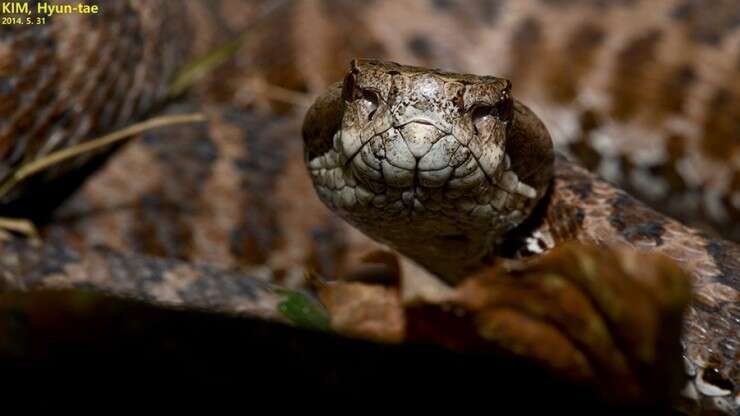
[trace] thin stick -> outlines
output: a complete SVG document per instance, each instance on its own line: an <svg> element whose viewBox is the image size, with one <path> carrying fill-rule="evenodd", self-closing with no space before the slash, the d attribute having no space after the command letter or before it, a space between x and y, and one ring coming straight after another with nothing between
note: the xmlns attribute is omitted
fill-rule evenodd
<svg viewBox="0 0 740 416"><path fill-rule="evenodd" d="M255 94L261 95L270 99L292 105L301 108L308 109L313 101L309 95L274 85L267 82L259 78L254 78L249 81L248 85Z"/></svg>
<svg viewBox="0 0 740 416"><path fill-rule="evenodd" d="M33 223L29 220L21 218L16 218L0 217L0 229L12 231L32 238L37 237L39 235L37 230Z"/></svg>
<svg viewBox="0 0 740 416"><path fill-rule="evenodd" d="M51 153L41 158L22 165L0 188L0 197L4 196L20 182L30 176L42 171L50 166L65 160L97 149L114 143L148 130L169 125L177 124L201 122L206 121L206 117L200 113L191 113L193 114L171 115L157 117L138 123L104 136L97 138L57 151Z"/></svg>
<svg viewBox="0 0 740 416"><path fill-rule="evenodd" d="M178 96L197 81L233 56L239 49L249 36L253 34L255 28L262 24L266 18L288 4L290 0L276 0L269 3L261 10L253 23L247 27L237 36L233 39L217 47L205 55L197 58L182 68L175 76L169 87L168 93L170 97Z"/></svg>

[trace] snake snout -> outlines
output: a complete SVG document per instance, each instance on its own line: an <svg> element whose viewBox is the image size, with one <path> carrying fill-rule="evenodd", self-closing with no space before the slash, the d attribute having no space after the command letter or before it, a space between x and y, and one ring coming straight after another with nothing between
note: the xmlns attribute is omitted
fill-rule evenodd
<svg viewBox="0 0 740 416"><path fill-rule="evenodd" d="M429 152L433 144L446 134L445 132L430 123L423 121L418 122L410 122L400 127L398 131L405 142L409 150L415 158L420 159Z"/></svg>
<svg viewBox="0 0 740 416"><path fill-rule="evenodd" d="M453 170L452 161L458 144L456 140L446 132L431 123L424 121L412 121L390 130L382 139L384 150L384 159L380 161L382 171L386 184L395 187L408 187L416 184L427 187L440 187L447 183Z"/></svg>

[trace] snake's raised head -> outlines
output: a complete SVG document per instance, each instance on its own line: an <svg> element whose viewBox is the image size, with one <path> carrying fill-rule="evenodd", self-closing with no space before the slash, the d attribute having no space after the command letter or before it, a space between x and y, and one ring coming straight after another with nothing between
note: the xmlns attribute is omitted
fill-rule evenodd
<svg viewBox="0 0 740 416"><path fill-rule="evenodd" d="M372 60L355 60L342 84L337 84L317 100L307 114L303 130L307 162L316 189L323 202L368 235L397 249L447 280L455 281L479 267L502 235L522 222L545 192L551 175L553 155L550 139L545 128L531 112L512 98L510 82L501 78L450 73Z"/></svg>

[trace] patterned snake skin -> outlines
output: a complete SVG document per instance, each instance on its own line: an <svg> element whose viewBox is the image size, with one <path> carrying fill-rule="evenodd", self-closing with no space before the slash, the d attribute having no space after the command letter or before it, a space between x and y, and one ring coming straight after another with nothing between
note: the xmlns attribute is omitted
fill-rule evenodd
<svg viewBox="0 0 740 416"><path fill-rule="evenodd" d="M514 255L536 255L572 239L601 244L625 243L642 250L657 251L677 260L692 277L697 299L688 316L684 339L691 367L700 366L694 383L704 395L714 388L706 385L704 374L719 374L725 389L712 391L709 396L730 396L716 399L720 408L732 408L737 394L733 382L738 376L738 273L740 247L732 243L712 241L702 234L649 210L627 195L563 160L555 162L548 132L531 110L512 99L508 82L499 78L448 73L371 60L354 61L344 83L333 86L310 108L303 126L307 164L319 196L328 207L370 236L398 250L443 279L454 282L488 266L491 258L506 255L503 247L521 242ZM551 192L537 213L536 205L547 192ZM556 180L553 189L549 189L554 167Z"/></svg>
<svg viewBox="0 0 740 416"><path fill-rule="evenodd" d="M35 160L53 151L70 146L109 130L121 127L148 112L167 95L168 80L186 58L187 26L162 24L178 14L163 1L150 4L143 2L110 2L99 5L107 12L91 17L74 13L64 18L50 18L46 25L3 25L0 29L0 136L0 183L4 183L23 162ZM82 164L91 158L89 154L67 163L58 165L37 179L51 178ZM23 187L2 196L2 203L7 204L30 192Z"/></svg>
<svg viewBox="0 0 740 416"><path fill-rule="evenodd" d="M705 407L736 411L740 397L738 358L740 250L734 243L713 238L719 234L738 241L739 191L738 159L740 44L737 1L718 1L711 9L693 1L504 1L460 3L439 0L433 1L359 3L302 1L281 10L238 54L236 60L194 87L187 101L167 111L203 110L211 121L203 127L173 127L150 133L121 151L57 212L43 231L42 248L13 241L3 243L3 278L10 287L69 287L67 276L77 276L77 283L151 301L229 310L239 309L239 298L218 300L219 287L230 283L208 277L218 273L248 280L237 292L265 306L250 311L269 318L274 303L264 279L296 287L307 268L332 277L351 269L358 253L378 245L337 218L317 199L305 170L298 120L265 112L264 107L284 111L286 104L261 98L249 81L260 77L285 88L317 94L342 77L351 58L365 55L462 72L493 74L512 80L512 94L542 119L558 149L662 211L707 231L695 231L658 213L586 171L556 158L553 184L542 203L521 227L516 251L538 252L567 239L602 242L625 242L640 249L657 250L677 260L695 278L696 298L688 317L685 341L690 391ZM0 141L3 145L3 180L20 162L123 125L144 114L165 97L167 79L191 51L230 37L255 15L256 5L226 1L216 6L190 1L183 9L134 1L99 1L103 13L97 17L56 17L43 29L0 27ZM182 291L170 292L157 284L176 274L191 276ZM132 286L118 279L126 270L150 277L150 282ZM213 19L190 19L187 14L211 12L208 7L222 8ZM6 204L28 194L29 187L4 197ZM29 280L17 278L31 268L40 270ZM183 25L161 25L161 21L178 17ZM74 41L76 35L93 32L83 43ZM43 180L54 180L61 173L53 170ZM35 51L21 60L18 49ZM86 71L67 70L65 65L77 65ZM97 276L92 269L110 271Z"/></svg>

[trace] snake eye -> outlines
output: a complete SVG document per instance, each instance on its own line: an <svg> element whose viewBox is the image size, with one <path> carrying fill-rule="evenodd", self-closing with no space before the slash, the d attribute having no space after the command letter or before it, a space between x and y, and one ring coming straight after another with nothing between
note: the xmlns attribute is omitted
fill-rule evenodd
<svg viewBox="0 0 740 416"><path fill-rule="evenodd" d="M473 125L475 129L476 134L479 134L492 126L492 123L495 123L495 110L494 106L488 105L476 105L473 110L471 114Z"/></svg>
<svg viewBox="0 0 740 416"><path fill-rule="evenodd" d="M493 105L485 104L479 104L474 107L471 114L472 121L477 135L496 124L497 120L504 123L510 120L512 116L513 103L511 99L502 99Z"/></svg>
<svg viewBox="0 0 740 416"><path fill-rule="evenodd" d="M345 78L343 86L342 96L346 103L353 103L357 109L361 120L370 121L374 115L380 103L380 99L377 93L378 92L360 87L357 82L357 78L355 73L351 71Z"/></svg>
<svg viewBox="0 0 740 416"><path fill-rule="evenodd" d="M370 121L376 112L379 104L379 99L378 95L374 91L366 90L362 89L357 100L357 104L366 121Z"/></svg>

